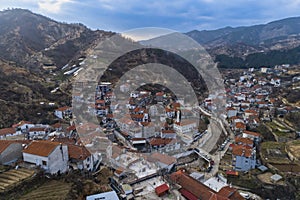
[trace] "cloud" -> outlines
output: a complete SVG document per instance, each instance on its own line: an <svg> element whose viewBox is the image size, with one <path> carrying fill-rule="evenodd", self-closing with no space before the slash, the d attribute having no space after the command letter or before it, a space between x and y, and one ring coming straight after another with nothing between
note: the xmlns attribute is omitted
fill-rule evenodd
<svg viewBox="0 0 300 200"><path fill-rule="evenodd" d="M39 0L22 0L14 1L0 0L0 9L19 7L29 9L60 21L69 22L80 22L85 24L90 27L115 31L121 31L148 26L153 27L163 27L172 29L183 32L195 29L213 29L228 26L245 26L264 23L292 16L298 16L300 8L300 0L232 0L228 1L218 0L174 0L170 1L166 0L149 0L145 1L135 0Z"/></svg>
<svg viewBox="0 0 300 200"><path fill-rule="evenodd" d="M71 0L40 0L36 3L38 4L38 8L42 11L44 11L48 13L52 13L56 14L61 12L62 11L62 7L64 4L74 2Z"/></svg>

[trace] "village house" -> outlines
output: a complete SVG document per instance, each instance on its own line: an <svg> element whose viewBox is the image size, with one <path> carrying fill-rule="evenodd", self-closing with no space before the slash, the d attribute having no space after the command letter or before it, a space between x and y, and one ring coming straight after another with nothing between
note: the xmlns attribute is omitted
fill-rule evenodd
<svg viewBox="0 0 300 200"><path fill-rule="evenodd" d="M196 120L184 119L180 122L174 123L174 130L177 130L175 131L183 134L195 131L197 128L197 122Z"/></svg>
<svg viewBox="0 0 300 200"><path fill-rule="evenodd" d="M14 128L4 128L0 129L0 139L6 138L7 137L16 135L16 129Z"/></svg>
<svg viewBox="0 0 300 200"><path fill-rule="evenodd" d="M240 121L234 123L234 127L233 128L236 133L242 132L242 131L246 130L246 124L244 122Z"/></svg>
<svg viewBox="0 0 300 200"><path fill-rule="evenodd" d="M105 95L107 93L111 91L112 84L109 82L101 82L98 86L97 84L96 91L96 96L101 98L102 100Z"/></svg>
<svg viewBox="0 0 300 200"><path fill-rule="evenodd" d="M254 148L248 146L240 145L233 145L232 148L232 165L235 171L247 171L251 169L254 169L256 165L256 152Z"/></svg>
<svg viewBox="0 0 300 200"><path fill-rule="evenodd" d="M28 132L29 128L36 126L32 123L28 121L21 121L18 123L13 125L12 127L16 129L16 134L19 135L23 134Z"/></svg>
<svg viewBox="0 0 300 200"><path fill-rule="evenodd" d="M244 118L245 120L250 118L250 116L257 116L258 118L258 112L256 110L248 109L244 111Z"/></svg>
<svg viewBox="0 0 300 200"><path fill-rule="evenodd" d="M22 158L22 149L23 151L22 143L17 142L13 140L0 140L0 165L8 165L12 163L17 161L18 159Z"/></svg>
<svg viewBox="0 0 300 200"><path fill-rule="evenodd" d="M242 137L251 139L252 140L256 143L259 143L260 142L262 138L261 134L258 134L260 133L250 131L244 130L242 136Z"/></svg>
<svg viewBox="0 0 300 200"><path fill-rule="evenodd" d="M232 107L227 107L229 108L226 108L227 113L227 117L230 118L237 115L237 110L236 109Z"/></svg>
<svg viewBox="0 0 300 200"><path fill-rule="evenodd" d="M60 123L54 123L56 124L52 124L51 127L54 131L62 131L62 124Z"/></svg>
<svg viewBox="0 0 300 200"><path fill-rule="evenodd" d="M70 168L75 169L90 171L95 171L94 166L96 163L101 161L101 157L98 155L93 156L93 154L91 154L85 146L81 145L68 144L69 165Z"/></svg>
<svg viewBox="0 0 300 200"><path fill-rule="evenodd" d="M47 126L37 126L29 128L28 133L28 139L41 139L46 137L50 131L50 128Z"/></svg>
<svg viewBox="0 0 300 200"><path fill-rule="evenodd" d="M169 130L161 130L160 136L161 138L165 138L176 139L176 135L177 135L175 130L171 129Z"/></svg>
<svg viewBox="0 0 300 200"><path fill-rule="evenodd" d="M64 145L58 142L46 141L32 141L29 145L24 148L23 153L23 158L24 162L30 163L36 166L40 166L43 169L48 173L52 174L59 173L65 173L68 169L68 159L69 161L68 153L68 149L67 145Z"/></svg>
<svg viewBox="0 0 300 200"><path fill-rule="evenodd" d="M136 91L132 92L130 94L131 99L132 98L138 98L140 96L140 92Z"/></svg>
<svg viewBox="0 0 300 200"><path fill-rule="evenodd" d="M63 106L65 107L61 107L57 109L56 109L54 113L56 117L58 117L60 119L71 118L72 114L72 108L67 106Z"/></svg>
<svg viewBox="0 0 300 200"><path fill-rule="evenodd" d="M173 139L169 138L152 138L149 142L149 143L151 147L152 148L157 149L165 146L172 142Z"/></svg>

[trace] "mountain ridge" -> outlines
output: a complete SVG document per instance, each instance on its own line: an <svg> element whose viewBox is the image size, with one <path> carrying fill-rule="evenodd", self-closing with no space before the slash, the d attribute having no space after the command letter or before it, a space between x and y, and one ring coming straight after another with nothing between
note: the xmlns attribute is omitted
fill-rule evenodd
<svg viewBox="0 0 300 200"><path fill-rule="evenodd" d="M0 58L3 59L16 62L16 63L25 67L32 71L40 71L44 64L50 64L55 67L60 68L64 66L78 54L87 49L100 38L104 37L113 33L99 30L93 31L82 24L74 24L61 23L44 16L32 12L28 10L20 9L4 10L0 12L0 49L1 53ZM59 52L63 49L64 57L54 52Z"/></svg>

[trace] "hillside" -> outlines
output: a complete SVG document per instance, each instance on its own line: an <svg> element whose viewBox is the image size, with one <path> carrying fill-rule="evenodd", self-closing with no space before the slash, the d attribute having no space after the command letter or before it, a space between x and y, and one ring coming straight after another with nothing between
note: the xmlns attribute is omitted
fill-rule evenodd
<svg viewBox="0 0 300 200"><path fill-rule="evenodd" d="M71 97L71 83L68 77L63 74L64 72L61 68L67 64L69 64L65 70L70 70L74 64L78 66L78 58L85 56L87 51L91 49L101 40L113 34L112 32L96 31L91 30L81 24L71 24L61 23L40 15L21 9L0 11L0 86L1 90L0 97L1 106L0 121L0 127L6 127L21 120L29 120L35 123L42 123L46 119L50 122L54 120L53 112L56 108L67 104L70 105ZM50 93L54 88L60 88L54 93ZM49 106L49 103L55 103L55 106Z"/></svg>
<svg viewBox="0 0 300 200"><path fill-rule="evenodd" d="M27 10L19 9L0 11L0 49L1 53L0 58L5 60L12 61L19 65L27 68L31 71L40 72L45 67L60 68L67 64L72 59L77 57L85 50L92 46L98 39L112 34L113 33L102 31L93 31L81 24L72 24L60 23L43 16L31 12Z"/></svg>
<svg viewBox="0 0 300 200"><path fill-rule="evenodd" d="M246 27L238 27L236 28L228 27L220 29L208 31L198 31L196 30L186 33L188 35L204 46L213 56L217 58L216 61L219 62L221 67L235 67L239 64L239 67L245 66L250 67L260 67L257 65L270 65L286 63L295 64L299 63L298 55L300 42L300 17L295 17L276 21L265 24ZM264 58L269 58L268 61ZM273 58L276 58L274 62Z"/></svg>
<svg viewBox="0 0 300 200"><path fill-rule="evenodd" d="M17 123L21 120L28 120L33 121L39 123L45 123L44 119L48 119L50 123L54 119L53 112L57 105L49 106L48 102L68 102L68 95L64 93L60 92L53 94L50 92L55 86L55 82L48 82L43 78L39 76L33 74L26 69L18 67L4 61L0 60L0 78L1 82L0 87L1 92L0 97L1 108L0 119L0 127L4 127L9 126L13 123Z"/></svg>

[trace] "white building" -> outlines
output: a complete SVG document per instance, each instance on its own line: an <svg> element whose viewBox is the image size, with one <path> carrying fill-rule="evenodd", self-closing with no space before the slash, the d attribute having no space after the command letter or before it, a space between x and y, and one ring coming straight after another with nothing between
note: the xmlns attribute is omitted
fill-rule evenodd
<svg viewBox="0 0 300 200"><path fill-rule="evenodd" d="M227 117L230 118L237 115L237 110L235 108L229 107L225 110L227 110Z"/></svg>
<svg viewBox="0 0 300 200"><path fill-rule="evenodd" d="M25 133L31 128L35 126L33 123L26 121L21 121L18 123L13 125L13 126L11 127L16 128L16 134L19 135Z"/></svg>
<svg viewBox="0 0 300 200"><path fill-rule="evenodd" d="M188 133L193 131L196 130L197 126L197 124L196 120L193 120L186 119L182 120L182 121L178 123L174 123L174 129L177 131L175 132L184 133Z"/></svg>
<svg viewBox="0 0 300 200"><path fill-rule="evenodd" d="M39 166L47 172L47 173L54 174L59 172L62 173L66 172L68 168L68 159L69 161L68 153L68 149L67 145L62 145L62 144L58 142L44 141L32 141L23 151L23 158L25 162L31 163L37 166Z"/></svg>
<svg viewBox="0 0 300 200"><path fill-rule="evenodd" d="M92 195L86 197L86 200L119 200L119 198L116 192L115 191L112 191L103 193Z"/></svg>
<svg viewBox="0 0 300 200"><path fill-rule="evenodd" d="M49 128L46 126L38 126L34 127L31 127L28 131L28 135L30 139L41 138L45 137L48 133Z"/></svg>
<svg viewBox="0 0 300 200"><path fill-rule="evenodd" d="M65 106L57 109L56 109L54 113L56 117L60 118L61 119L67 118L71 116L72 112L72 111L71 107Z"/></svg>
<svg viewBox="0 0 300 200"><path fill-rule="evenodd" d="M101 156L98 154L93 155L87 150L85 146L73 145L68 145L69 164L73 169L77 169L91 171L95 171L94 166L101 161Z"/></svg>

